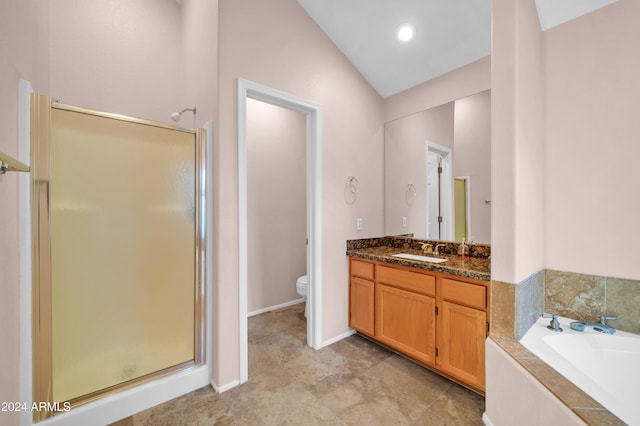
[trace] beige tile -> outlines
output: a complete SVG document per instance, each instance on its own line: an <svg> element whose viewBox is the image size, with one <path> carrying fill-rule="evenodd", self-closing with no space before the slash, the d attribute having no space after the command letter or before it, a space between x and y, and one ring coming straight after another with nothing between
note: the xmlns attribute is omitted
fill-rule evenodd
<svg viewBox="0 0 640 426"><path fill-rule="evenodd" d="M369 387L374 388L377 394L395 402L405 415L413 421L417 419L427 407L448 389L452 386L458 386L449 380L398 355L393 355L378 364L362 376L363 381L369 381Z"/></svg>
<svg viewBox="0 0 640 426"><path fill-rule="evenodd" d="M121 420L110 424L109 426L132 426L134 425L132 417L128 417L126 418Z"/></svg>
<svg viewBox="0 0 640 426"><path fill-rule="evenodd" d="M469 390L459 386L452 386L433 402L415 424L420 425L483 425L482 416L485 409L484 398L477 394Z"/></svg>
<svg viewBox="0 0 640 426"><path fill-rule="evenodd" d="M546 270L545 282L545 311L583 321L594 321L604 314L605 308L605 277L597 276L550 270Z"/></svg>
<svg viewBox="0 0 640 426"><path fill-rule="evenodd" d="M305 385L307 389L313 394L317 396L323 393L330 392L352 378L353 374L349 368L347 359L330 348L326 347L317 351L305 353L285 363L284 367L292 377L296 381Z"/></svg>
<svg viewBox="0 0 640 426"><path fill-rule="evenodd" d="M532 353L525 347L516 340L506 338L499 336L492 335L490 338L495 342L506 352L512 357L516 359L525 358L530 358L537 359L537 356Z"/></svg>
<svg viewBox="0 0 640 426"><path fill-rule="evenodd" d="M606 410L598 409L575 409L574 411L585 421L590 425L605 426L622 426L626 424L621 420L610 412Z"/></svg>
<svg viewBox="0 0 640 426"><path fill-rule="evenodd" d="M515 307L516 285L498 281L491 281L491 334L502 336L509 338L515 338L515 318L516 316Z"/></svg>
<svg viewBox="0 0 640 426"><path fill-rule="evenodd" d="M229 405L228 414L232 415L236 420L247 424L256 425L280 424L283 420L291 416L300 406L313 403L316 399L306 390L304 385L295 381L283 367L276 367L253 378L247 382L220 395L221 401Z"/></svg>
<svg viewBox="0 0 640 426"><path fill-rule="evenodd" d="M401 425L420 424L421 418L441 422L425 424L450 424L454 421L475 423L475 414L483 399L448 380L376 344L356 335L317 351L306 346L306 324L299 306L250 318L251 337L249 348L250 362L249 381L219 395L208 386L123 420L116 426L155 425L337 425ZM459 404L460 412L454 415L449 412L454 404Z"/></svg>
<svg viewBox="0 0 640 426"><path fill-rule="evenodd" d="M254 345L248 353L248 370L250 378L260 374L265 371L267 371L278 365L278 362L262 347Z"/></svg>
<svg viewBox="0 0 640 426"><path fill-rule="evenodd" d="M342 412L337 416L347 425L408 425L413 422L407 415L407 413L400 408L394 399L387 397L379 397L365 401L361 404L355 406L348 410Z"/></svg>
<svg viewBox="0 0 640 426"><path fill-rule="evenodd" d="M356 406L363 404L367 400L371 398L375 391L370 385L369 381L364 381L358 377L347 382L330 392L322 395L318 399L322 405L327 407L333 412L338 414L346 410L349 410Z"/></svg>
<svg viewBox="0 0 640 426"><path fill-rule="evenodd" d="M203 419L208 419L210 425L229 416L228 411L230 405L220 400L219 395L215 393L211 387L207 386L198 390L185 395L132 416L133 426L151 426L196 425Z"/></svg>
<svg viewBox="0 0 640 426"><path fill-rule="evenodd" d="M306 426L342 426L346 424L341 420L329 409L317 403L313 403L300 407L280 424L284 425L297 426L303 425Z"/></svg>
<svg viewBox="0 0 640 426"><path fill-rule="evenodd" d="M347 361L349 369L356 375L364 372L383 360L391 356L393 352L361 336L356 334L331 345L331 349L343 356Z"/></svg>
<svg viewBox="0 0 640 426"><path fill-rule="evenodd" d="M606 280L606 316L617 316L619 320L610 322L615 328L632 333L640 333L640 281L612 278L607 277Z"/></svg>

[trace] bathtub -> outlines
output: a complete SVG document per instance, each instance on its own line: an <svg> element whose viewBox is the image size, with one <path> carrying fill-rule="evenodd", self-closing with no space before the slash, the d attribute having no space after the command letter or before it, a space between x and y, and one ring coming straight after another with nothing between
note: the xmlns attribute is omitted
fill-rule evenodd
<svg viewBox="0 0 640 426"><path fill-rule="evenodd" d="M558 317L564 332L555 332L546 328L550 319L540 318L522 338L520 343L622 420L630 425L640 425L640 335L617 331L612 335L604 334L587 327L584 332L573 331L569 325L572 319ZM615 322L610 323L615 326Z"/></svg>

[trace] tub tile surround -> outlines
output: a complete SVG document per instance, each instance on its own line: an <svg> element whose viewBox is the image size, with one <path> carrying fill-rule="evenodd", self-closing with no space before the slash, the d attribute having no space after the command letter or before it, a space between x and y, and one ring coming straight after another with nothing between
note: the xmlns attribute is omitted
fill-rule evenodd
<svg viewBox="0 0 640 426"><path fill-rule="evenodd" d="M618 321L611 321L611 325L617 329L633 333L640 334L640 280L632 280L601 276L589 275L551 270L547 270L545 280L545 311L582 321L597 322L600 316L618 316Z"/></svg>
<svg viewBox="0 0 640 426"><path fill-rule="evenodd" d="M567 379L544 362L518 342L512 339L492 334L489 338L494 342L529 373L588 425L608 426L621 425L625 423Z"/></svg>
<svg viewBox="0 0 640 426"><path fill-rule="evenodd" d="M617 329L633 333L640 333L640 281L552 270L541 270L517 284L495 281L491 281L491 298L492 326L490 339L497 344L586 423L592 425L620 425L624 423L518 342L543 312L552 313L584 321L595 322L601 315L618 316L619 320L610 322Z"/></svg>
<svg viewBox="0 0 640 426"><path fill-rule="evenodd" d="M517 340L522 337L531 326L536 322L544 308L544 294L545 272L543 270L530 276L517 285L493 280L491 284L492 315L491 322L492 326L491 333Z"/></svg>
<svg viewBox="0 0 640 426"><path fill-rule="evenodd" d="M448 241L424 240L414 239L407 236L386 237L352 240L347 240L347 255L367 259L374 260L460 276L488 281L490 280L490 263L489 259L490 253L490 245L470 243L470 257L462 258L457 256L457 250L459 243ZM431 244L441 244L445 245L440 251L442 255L449 261L436 264L393 257L394 254L405 253L424 255L420 245L425 242Z"/></svg>
<svg viewBox="0 0 640 426"><path fill-rule="evenodd" d="M640 334L640 280L632 280L552 270L541 270L517 284L493 281L491 286L492 314L492 333L517 340L521 338L543 312L550 313L583 321L597 322L600 316L617 316L619 320L610 322L617 329L628 332Z"/></svg>

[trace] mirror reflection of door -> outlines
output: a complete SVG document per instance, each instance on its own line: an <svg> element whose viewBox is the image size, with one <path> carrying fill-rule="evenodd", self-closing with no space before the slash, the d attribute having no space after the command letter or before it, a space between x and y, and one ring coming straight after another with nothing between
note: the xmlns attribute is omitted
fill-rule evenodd
<svg viewBox="0 0 640 426"><path fill-rule="evenodd" d="M455 222L454 226L455 232L455 241L461 241L463 238L468 241L467 214L468 209L467 204L467 180L463 178L454 178L454 202Z"/></svg>
<svg viewBox="0 0 640 426"><path fill-rule="evenodd" d="M448 240L452 239L452 227L453 223L452 212L451 152L448 148L431 143L427 143L426 162L427 186L426 184L427 235L427 239Z"/></svg>

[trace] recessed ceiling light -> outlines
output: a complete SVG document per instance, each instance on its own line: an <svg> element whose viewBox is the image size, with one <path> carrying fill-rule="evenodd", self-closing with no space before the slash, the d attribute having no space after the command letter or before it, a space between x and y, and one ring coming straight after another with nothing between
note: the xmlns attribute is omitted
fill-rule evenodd
<svg viewBox="0 0 640 426"><path fill-rule="evenodd" d="M403 24L405 25L400 26L397 32L397 36L400 41L405 42L409 41L413 38L415 34L415 30L414 27L408 24Z"/></svg>

